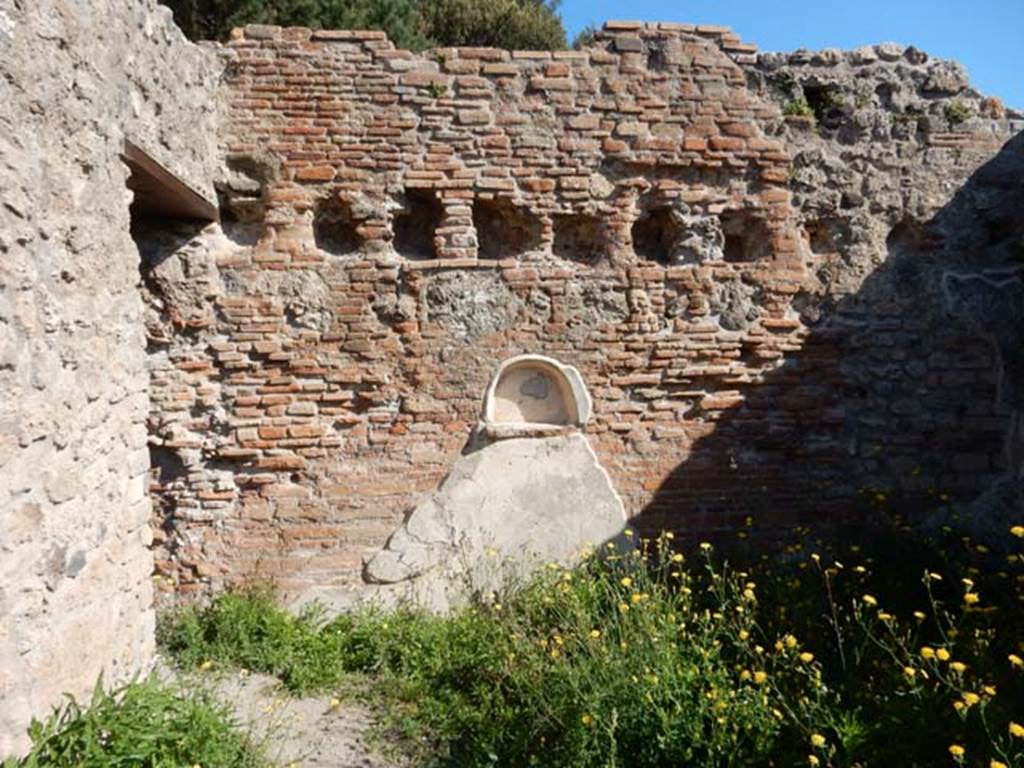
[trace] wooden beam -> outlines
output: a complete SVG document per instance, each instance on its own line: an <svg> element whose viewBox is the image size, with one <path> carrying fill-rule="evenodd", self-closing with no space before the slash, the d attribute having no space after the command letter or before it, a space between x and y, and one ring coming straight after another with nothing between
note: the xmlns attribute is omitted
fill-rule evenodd
<svg viewBox="0 0 1024 768"><path fill-rule="evenodd" d="M137 145L126 138L121 156L132 172L127 183L134 194L133 208L144 214L179 219L214 221L219 219L219 208L181 179L168 170Z"/></svg>

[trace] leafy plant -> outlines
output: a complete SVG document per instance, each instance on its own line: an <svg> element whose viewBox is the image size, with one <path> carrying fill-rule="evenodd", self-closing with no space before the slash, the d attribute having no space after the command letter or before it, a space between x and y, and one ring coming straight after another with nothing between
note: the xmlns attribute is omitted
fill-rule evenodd
<svg viewBox="0 0 1024 768"><path fill-rule="evenodd" d="M809 118L813 120L815 118L815 114L807 100L801 96L800 98L789 100L783 107L783 114L787 116L796 116Z"/></svg>
<svg viewBox="0 0 1024 768"><path fill-rule="evenodd" d="M933 548L897 526L861 530L863 542L843 533L831 543L797 527L793 541L771 554L737 545L727 562L706 542L693 558L678 550L671 534L640 541L633 552L586 553L575 570L552 564L529 581L442 617L405 608L386 612L363 610L326 621L315 611L289 617L264 589L218 596L207 608L192 608L163 622L162 642L187 667L216 661L278 674L293 692L341 686L359 675L385 713L385 727L427 764L611 767L803 765L826 766L981 764L1024 766L1024 727L1013 720L1023 699L1021 582L977 568L977 548L950 533ZM1008 567L1020 568L1020 554L1011 554Z"/></svg>
<svg viewBox="0 0 1024 768"><path fill-rule="evenodd" d="M431 82L425 89L430 98L437 100L436 99L444 98L448 93L447 89L443 84L436 82Z"/></svg>
<svg viewBox="0 0 1024 768"><path fill-rule="evenodd" d="M31 751L21 759L10 758L3 762L4 768L109 768L113 766L128 766L144 768L187 768L198 765L208 768L262 768L269 765L258 747L252 744L233 722L226 708L202 693L186 693L152 678L124 685L112 691L105 690L101 680L97 682L90 702L84 707L71 697L45 721L34 720L29 731L32 742Z"/></svg>
<svg viewBox="0 0 1024 768"><path fill-rule="evenodd" d="M965 122L973 116L972 110L965 103L958 101L954 101L947 104L944 109L944 116L951 126L956 126Z"/></svg>

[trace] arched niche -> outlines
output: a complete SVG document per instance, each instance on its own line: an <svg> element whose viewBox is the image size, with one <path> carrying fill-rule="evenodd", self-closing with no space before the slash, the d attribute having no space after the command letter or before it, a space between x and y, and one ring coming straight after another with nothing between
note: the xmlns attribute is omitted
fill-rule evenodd
<svg viewBox="0 0 1024 768"><path fill-rule="evenodd" d="M486 393L484 405L484 425L491 436L517 436L546 434L583 426L589 418L591 410L591 400L578 371L551 358L539 355L523 355L504 361L493 378Z"/></svg>

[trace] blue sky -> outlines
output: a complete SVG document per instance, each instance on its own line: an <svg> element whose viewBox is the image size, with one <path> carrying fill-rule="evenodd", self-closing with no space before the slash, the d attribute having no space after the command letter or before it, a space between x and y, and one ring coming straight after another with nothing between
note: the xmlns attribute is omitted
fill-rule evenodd
<svg viewBox="0 0 1024 768"><path fill-rule="evenodd" d="M560 8L571 40L581 27L611 19L655 20L721 24L733 28L747 42L753 42L763 51L787 51L802 47L817 49L827 47L850 48L865 44L890 41L912 44L936 57L957 59L967 68L975 88L987 95L998 96L1011 107L1024 108L1024 0L858 0L843 2L836 0L652 0L563 0Z"/></svg>

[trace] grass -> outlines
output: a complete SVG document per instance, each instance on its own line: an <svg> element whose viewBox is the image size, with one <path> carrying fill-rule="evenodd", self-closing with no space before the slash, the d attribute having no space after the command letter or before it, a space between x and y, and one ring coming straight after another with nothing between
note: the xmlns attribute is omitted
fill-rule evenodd
<svg viewBox="0 0 1024 768"><path fill-rule="evenodd" d="M797 528L794 541L769 557L752 552L732 552L733 567L707 543L683 553L669 534L639 544L634 553L590 554L576 569L546 568L525 585L486 598L444 617L405 609L345 614L329 621L314 609L293 617L280 608L269 590L256 588L221 595L208 605L163 618L160 643L186 668L216 665L247 668L277 675L293 693L334 690L364 680L390 734L397 734L420 765L593 767L738 766L1024 765L1024 698L1019 534L1016 526L1003 556L951 536L931 549L903 530L861 531L862 545L845 536L832 546ZM980 568L995 557L1006 559L1002 566Z"/></svg>
<svg viewBox="0 0 1024 768"><path fill-rule="evenodd" d="M3 768L192 768L262 768L269 765L258 748L236 726L226 708L203 693L188 693L151 677L108 691L98 681L89 704L81 705L71 697L45 721L34 721L30 729L31 751L21 759L9 758L2 763Z"/></svg>

